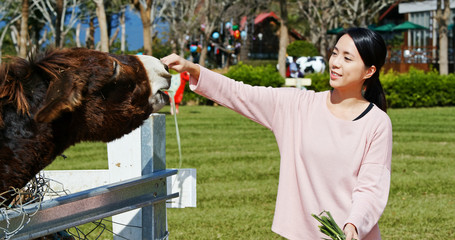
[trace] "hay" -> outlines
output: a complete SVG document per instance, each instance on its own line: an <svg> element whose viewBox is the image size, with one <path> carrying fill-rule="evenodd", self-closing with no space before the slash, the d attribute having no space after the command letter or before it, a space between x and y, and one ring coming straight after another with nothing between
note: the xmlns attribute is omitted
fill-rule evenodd
<svg viewBox="0 0 455 240"><path fill-rule="evenodd" d="M49 189L49 180L43 176L39 174L32 179L26 186L21 189L13 188L7 191L0 194L0 215L6 220L7 224L6 228L0 227L0 231L4 232L5 239L9 239L13 236L19 231L27 224L30 222L31 217L33 217L39 208L35 212L29 213L25 212L24 207L32 204L41 203L44 198L44 196ZM17 226L10 226L10 224L8 216L8 212L15 212L22 216L22 222Z"/></svg>

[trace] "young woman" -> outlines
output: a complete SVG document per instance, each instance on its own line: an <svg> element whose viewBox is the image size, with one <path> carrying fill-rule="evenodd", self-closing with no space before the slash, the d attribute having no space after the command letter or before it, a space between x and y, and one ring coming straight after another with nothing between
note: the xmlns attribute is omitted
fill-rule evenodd
<svg viewBox="0 0 455 240"><path fill-rule="evenodd" d="M320 239L325 236L319 232L318 223L311 215L320 213L325 210L330 211L337 223L343 228L348 239L376 240L381 238L378 226L378 221L387 203L389 189L392 146L392 129L391 122L386 112L386 104L383 90L379 81L379 74L386 58L386 47L381 36L367 29L359 28L351 28L340 34L329 61L331 91L318 92L287 88L256 87L237 82L185 60L176 55L167 56L160 61L179 72L187 71L191 74L190 85L192 90L225 106L270 129L275 135L281 156L279 184L272 230L283 237L290 239Z"/></svg>

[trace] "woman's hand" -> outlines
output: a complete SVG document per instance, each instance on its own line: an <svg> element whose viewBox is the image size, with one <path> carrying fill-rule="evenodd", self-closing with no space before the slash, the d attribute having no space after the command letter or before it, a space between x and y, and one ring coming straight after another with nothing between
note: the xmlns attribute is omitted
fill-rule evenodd
<svg viewBox="0 0 455 240"><path fill-rule="evenodd" d="M346 238L346 240L351 240L355 239L359 240L358 235L356 228L353 224L349 223L347 223L344 228L343 230L345 234Z"/></svg>
<svg viewBox="0 0 455 240"><path fill-rule="evenodd" d="M172 54L160 59L162 63L168 66L169 68L174 70L180 73L185 71L189 72L192 77L198 79L199 77L200 71L200 67L192 62L184 59L176 54Z"/></svg>

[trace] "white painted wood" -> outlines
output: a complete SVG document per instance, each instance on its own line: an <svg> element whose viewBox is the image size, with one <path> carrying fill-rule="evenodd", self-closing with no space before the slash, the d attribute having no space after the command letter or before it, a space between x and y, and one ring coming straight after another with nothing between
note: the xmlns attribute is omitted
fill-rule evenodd
<svg viewBox="0 0 455 240"><path fill-rule="evenodd" d="M196 207L197 196L196 185L196 169L179 169L177 175L169 176L167 183L167 191L174 193L179 193L179 197L171 199L167 201L167 208L177 208Z"/></svg>
<svg viewBox="0 0 455 240"><path fill-rule="evenodd" d="M311 86L311 85L312 82L310 78L286 78L285 81L285 86L288 87L294 87L301 88L303 86Z"/></svg>
<svg viewBox="0 0 455 240"><path fill-rule="evenodd" d="M63 195L61 194L65 190L67 194L74 193L109 184L109 170L52 170L50 171L41 171L42 175L46 178L51 179L50 184L50 188L57 192L56 194L49 193L45 195L45 200Z"/></svg>
<svg viewBox="0 0 455 240"><path fill-rule="evenodd" d="M110 182L110 177L109 170L53 170L41 171L45 178L51 179L50 183L50 188L58 192L55 194L50 193L45 195L45 200L57 197L63 195L63 190L67 193L74 193L109 184L114 182ZM169 208L176 208L197 207L196 169L191 169L188 168L184 169L179 169L178 174L167 177L167 193L179 193L179 197L168 200L166 206Z"/></svg>
<svg viewBox="0 0 455 240"><path fill-rule="evenodd" d="M139 128L117 140L111 142L107 144L110 179L111 182L115 182L166 169L165 160L165 116L161 114L152 114L150 118ZM114 240L119 239L157 239L161 238L167 234L167 223L165 202L151 206L121 214L112 217L113 224Z"/></svg>

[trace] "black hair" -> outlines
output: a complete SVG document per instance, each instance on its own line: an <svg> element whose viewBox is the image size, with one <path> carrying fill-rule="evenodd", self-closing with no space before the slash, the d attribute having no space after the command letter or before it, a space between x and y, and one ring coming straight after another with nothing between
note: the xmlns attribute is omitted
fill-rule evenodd
<svg viewBox="0 0 455 240"><path fill-rule="evenodd" d="M348 34L352 38L357 49L366 67L370 67L374 65L376 69L375 73L370 78L366 79L363 86L365 90L361 92L365 99L373 103L385 112L387 111L387 103L385 97L385 93L379 79L380 71L385 62L387 54L387 47L381 35L367 28L349 28L339 33L336 40L338 41L343 35Z"/></svg>

